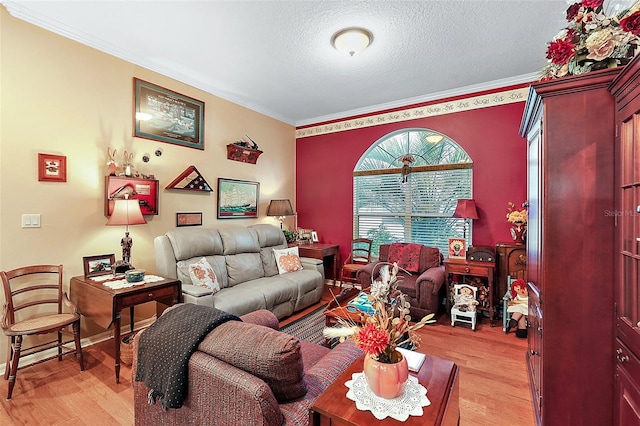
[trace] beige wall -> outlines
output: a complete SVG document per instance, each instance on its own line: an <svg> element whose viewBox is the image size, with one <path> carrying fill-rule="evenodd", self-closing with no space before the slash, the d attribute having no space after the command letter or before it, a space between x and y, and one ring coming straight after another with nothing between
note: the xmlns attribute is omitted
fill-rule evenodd
<svg viewBox="0 0 640 426"><path fill-rule="evenodd" d="M5 270L24 265L44 263L63 264L65 268L65 286L68 290L69 277L83 274L82 256L115 253L118 260L121 256L120 240L125 232L123 227L105 227L106 219L103 213L104 177L107 173L107 147L117 149L120 162L124 150L134 153L134 164L141 173L154 174L160 183L159 212L158 216L147 216L148 224L129 228L134 240L131 263L150 272L154 270L153 238L175 227L175 212L191 211L203 212L205 227L244 226L257 222L278 224L276 220L265 215L270 198L295 198L295 128L192 87L62 37L12 17L0 6L0 269ZM134 76L205 102L205 151L132 137L132 94ZM259 220L216 220L216 192L204 193L163 189L190 165L194 165L215 190L218 176L260 182ZM67 183L39 182L37 172L38 152L67 156ZM226 160L226 145L240 139L245 133L251 136L264 152L255 165ZM42 228L21 229L21 215L25 213L41 213ZM83 337L99 331L84 321ZM6 355L6 341L0 338L0 360ZM143 163L141 157L146 153L151 154L151 162ZM153 153L159 147L164 154L157 158ZM147 304L141 312L154 313Z"/></svg>

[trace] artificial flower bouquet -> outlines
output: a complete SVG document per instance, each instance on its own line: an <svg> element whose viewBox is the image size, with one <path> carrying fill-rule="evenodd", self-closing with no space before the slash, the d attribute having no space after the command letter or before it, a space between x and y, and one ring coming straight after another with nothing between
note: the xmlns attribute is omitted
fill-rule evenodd
<svg viewBox="0 0 640 426"><path fill-rule="evenodd" d="M508 202L508 212L506 216L508 222L518 225L522 225L527 223L527 211L525 207L520 210L516 209L514 202Z"/></svg>
<svg viewBox="0 0 640 426"><path fill-rule="evenodd" d="M343 319L338 319L338 327L325 328L323 333L326 338L338 338L341 342L348 338L352 339L368 356L380 362L389 364L400 361L400 356L395 347L411 342L416 348L420 342L420 336L415 332L426 324L434 323L433 314L429 314L416 323L410 324L410 305L406 298L406 296L397 289L398 279L397 275L399 268L395 262L391 270L389 264L384 264L380 270L380 279L372 282L368 297L373 309L373 312L361 312L359 324Z"/></svg>
<svg viewBox="0 0 640 426"><path fill-rule="evenodd" d="M566 19L570 24L558 34L554 38L549 44L546 54L549 64L542 70L541 81L571 75L576 75L597 70L625 65L633 59L638 52L640 29L640 0L628 1L582 0L570 5L566 13ZM620 9L621 4L628 4Z"/></svg>

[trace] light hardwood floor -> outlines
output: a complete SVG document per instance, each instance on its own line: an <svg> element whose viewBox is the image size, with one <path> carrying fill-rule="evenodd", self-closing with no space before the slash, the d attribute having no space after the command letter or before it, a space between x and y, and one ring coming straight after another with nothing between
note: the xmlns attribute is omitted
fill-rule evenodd
<svg viewBox="0 0 640 426"><path fill-rule="evenodd" d="M108 425L133 425L133 391L131 385L131 369L123 364L120 375L120 383L116 385L114 376L113 341L106 341L83 349L86 371L80 372L78 364L71 355L65 356L62 362L52 360L20 369L11 402L6 400L7 382L0 379L0 425L50 425L54 424L99 426ZM491 329L487 319L481 320L475 332L467 325L452 326L443 314L437 323L421 329L422 347L431 355L453 360L459 366L461 426L534 426L534 419L525 363L526 340L517 338L512 334L505 335L499 322ZM282 322L284 324L296 319L315 308L311 307ZM322 301L328 300L330 294L326 291Z"/></svg>

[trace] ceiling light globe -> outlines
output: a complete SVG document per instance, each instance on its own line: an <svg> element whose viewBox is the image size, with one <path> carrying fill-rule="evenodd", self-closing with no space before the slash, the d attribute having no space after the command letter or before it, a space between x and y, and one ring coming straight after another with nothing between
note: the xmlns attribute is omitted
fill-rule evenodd
<svg viewBox="0 0 640 426"><path fill-rule="evenodd" d="M365 50L373 41L373 35L368 30L361 28L348 28L340 31L333 35L331 42L334 47L339 51L350 56L353 56Z"/></svg>

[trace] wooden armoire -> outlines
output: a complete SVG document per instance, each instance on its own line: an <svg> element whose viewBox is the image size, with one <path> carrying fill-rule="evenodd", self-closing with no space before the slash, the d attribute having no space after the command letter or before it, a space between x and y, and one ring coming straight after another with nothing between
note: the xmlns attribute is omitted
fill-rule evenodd
<svg viewBox="0 0 640 426"><path fill-rule="evenodd" d="M614 356L615 360L614 426L640 425L640 57L636 57L614 81L610 88L615 100L616 171L615 192L615 208L612 213L616 226L616 266L614 278L615 324Z"/></svg>
<svg viewBox="0 0 640 426"><path fill-rule="evenodd" d="M621 69L615 68L531 85L520 132L528 140L528 199L529 207L527 253L527 276L529 283L529 321L527 362L536 417L538 425L608 425L613 423L614 352L613 347L614 323L613 283L614 271L614 218L606 214L614 207L614 100L608 88Z"/></svg>

